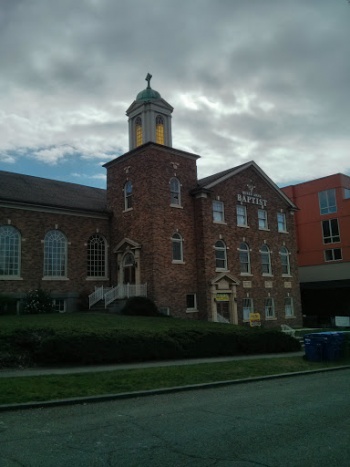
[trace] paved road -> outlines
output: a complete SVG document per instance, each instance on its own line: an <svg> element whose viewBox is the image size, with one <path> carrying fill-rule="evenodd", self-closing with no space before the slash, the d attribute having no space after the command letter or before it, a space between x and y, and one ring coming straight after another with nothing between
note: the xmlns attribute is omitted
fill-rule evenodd
<svg viewBox="0 0 350 467"><path fill-rule="evenodd" d="M104 403L0 413L0 467L81 467L117 466L121 467L166 466L179 467L195 466L238 467L262 466L279 467L348 467L350 463L350 369L339 371L263 381L219 388L115 401Z"/></svg>

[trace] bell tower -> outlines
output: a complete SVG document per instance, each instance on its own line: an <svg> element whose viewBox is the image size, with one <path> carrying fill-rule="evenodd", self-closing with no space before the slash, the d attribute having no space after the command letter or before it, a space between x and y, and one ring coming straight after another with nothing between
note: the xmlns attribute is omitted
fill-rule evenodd
<svg viewBox="0 0 350 467"><path fill-rule="evenodd" d="M148 142L152 142L172 147L171 116L173 109L161 96L158 92L152 89L150 83L152 76L148 73L145 79L148 84L145 90L138 93L136 99L125 112L128 117L129 131L129 151Z"/></svg>

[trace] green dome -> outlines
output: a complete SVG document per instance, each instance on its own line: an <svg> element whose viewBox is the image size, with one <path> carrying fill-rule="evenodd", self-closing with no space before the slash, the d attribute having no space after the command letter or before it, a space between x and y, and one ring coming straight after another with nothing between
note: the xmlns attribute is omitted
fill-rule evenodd
<svg viewBox="0 0 350 467"><path fill-rule="evenodd" d="M154 90L149 87L147 87L147 88L137 94L136 100L139 101L146 101L154 99L160 99L161 97L161 96L158 92Z"/></svg>

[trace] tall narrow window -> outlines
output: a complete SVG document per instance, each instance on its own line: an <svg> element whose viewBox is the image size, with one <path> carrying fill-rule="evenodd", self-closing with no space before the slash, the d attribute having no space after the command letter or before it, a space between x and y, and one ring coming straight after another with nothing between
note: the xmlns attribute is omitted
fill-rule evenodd
<svg viewBox="0 0 350 467"><path fill-rule="evenodd" d="M132 207L132 196L133 188L132 183L130 180L126 182L124 186L124 208L125 210L133 208Z"/></svg>
<svg viewBox="0 0 350 467"><path fill-rule="evenodd" d="M243 242L244 243L241 243L238 250L239 252L240 270L241 274L249 274L251 273L250 260L250 253L249 248L247 244Z"/></svg>
<svg viewBox="0 0 350 467"><path fill-rule="evenodd" d="M0 226L0 278L9 277L9 278L20 277L20 244L21 246L20 238L21 240L20 234L18 230L11 226Z"/></svg>
<svg viewBox="0 0 350 467"><path fill-rule="evenodd" d="M285 316L288 317L293 317L294 315L294 309L293 302L293 298L288 296L289 297L285 297L284 304Z"/></svg>
<svg viewBox="0 0 350 467"><path fill-rule="evenodd" d="M286 221L286 217L284 213L277 213L278 233L279 232L286 232L287 230Z"/></svg>
<svg viewBox="0 0 350 467"><path fill-rule="evenodd" d="M327 190L320 192L319 193L319 199L320 213L322 214L326 214L333 213L337 212L336 198L336 194L335 189L329 189L331 190Z"/></svg>
<svg viewBox="0 0 350 467"><path fill-rule="evenodd" d="M262 273L265 275L270 275L272 274L271 263L271 255L269 247L267 245L263 245L260 250L261 260L262 269Z"/></svg>
<svg viewBox="0 0 350 467"><path fill-rule="evenodd" d="M290 275L290 267L289 252L287 248L283 246L280 249L279 253L281 262L282 272L283 275Z"/></svg>
<svg viewBox="0 0 350 467"><path fill-rule="evenodd" d="M53 230L48 232L45 236L44 243L44 276L51 277L67 277L67 242L66 238L63 233L57 230Z"/></svg>
<svg viewBox="0 0 350 467"><path fill-rule="evenodd" d="M135 121L135 133L136 147L137 147L143 144L143 134L142 125L142 121L140 117L137 117Z"/></svg>
<svg viewBox="0 0 350 467"><path fill-rule="evenodd" d="M106 243L104 238L98 234L94 234L89 238L88 245L87 257L88 269L88 277L93 277L100 278L106 276Z"/></svg>
<svg viewBox="0 0 350 467"><path fill-rule="evenodd" d="M156 118L156 143L164 145L164 121L162 117L158 115Z"/></svg>
<svg viewBox="0 0 350 467"><path fill-rule="evenodd" d="M264 307L265 311L265 318L268 319L275 318L275 311L274 302L273 298L269 297L265 299Z"/></svg>
<svg viewBox="0 0 350 467"><path fill-rule="evenodd" d="M239 205L236 207L237 219L237 225L240 226L244 226L246 227L248 225L247 220L247 214L246 207L241 205Z"/></svg>
<svg viewBox="0 0 350 467"><path fill-rule="evenodd" d="M323 236L323 240L324 244L340 242L340 237L339 230L338 219L330 219L322 222Z"/></svg>
<svg viewBox="0 0 350 467"><path fill-rule="evenodd" d="M212 205L213 209L213 221L216 222L224 222L224 203L221 201L214 200Z"/></svg>
<svg viewBox="0 0 350 467"><path fill-rule="evenodd" d="M267 230L268 228L267 216L267 212L266 210L258 209L258 226L260 230Z"/></svg>
<svg viewBox="0 0 350 467"><path fill-rule="evenodd" d="M250 319L250 314L254 312L253 305L253 300L250 298L243 298L243 320L245 321L249 321Z"/></svg>
<svg viewBox="0 0 350 467"><path fill-rule="evenodd" d="M226 247L225 243L221 240L220 240L215 243L215 253L216 265L216 269L225 270L227 270L227 256Z"/></svg>
<svg viewBox="0 0 350 467"><path fill-rule="evenodd" d="M181 204L181 187L180 183L178 179L174 177L170 181L170 189L171 199L170 201L171 205L180 206Z"/></svg>
<svg viewBox="0 0 350 467"><path fill-rule="evenodd" d="M174 233L172 237L172 258L173 262L182 262L183 260L183 240L182 236L178 233Z"/></svg>

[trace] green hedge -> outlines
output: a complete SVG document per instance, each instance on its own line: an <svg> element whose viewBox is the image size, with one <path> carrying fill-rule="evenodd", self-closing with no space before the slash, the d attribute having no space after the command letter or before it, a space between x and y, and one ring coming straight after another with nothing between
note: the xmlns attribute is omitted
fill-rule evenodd
<svg viewBox="0 0 350 467"><path fill-rule="evenodd" d="M208 357L296 351L300 350L300 343L293 338L278 331L264 330L235 330L229 331L224 325L222 330L180 330L170 329L164 332L145 332L126 330L117 330L103 333L44 330L24 330L15 332L11 338L12 354L19 355L23 360L31 361L35 364L44 365L69 364L100 364L175 359ZM8 360L9 341L6 354ZM2 366L7 366L5 361Z"/></svg>

